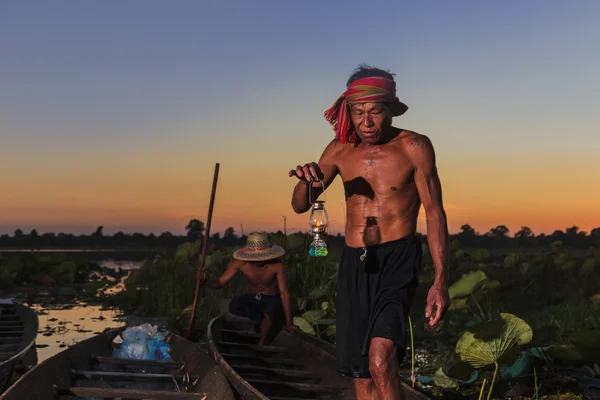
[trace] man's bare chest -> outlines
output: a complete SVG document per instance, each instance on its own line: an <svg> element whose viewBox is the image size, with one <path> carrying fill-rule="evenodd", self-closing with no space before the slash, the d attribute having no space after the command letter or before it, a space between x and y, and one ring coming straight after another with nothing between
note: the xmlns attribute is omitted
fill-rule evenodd
<svg viewBox="0 0 600 400"><path fill-rule="evenodd" d="M268 283L274 280L275 274L272 268L266 267L259 267L248 265L242 270L244 275L248 281L254 284L263 284Z"/></svg>
<svg viewBox="0 0 600 400"><path fill-rule="evenodd" d="M397 152L381 151L355 151L347 153L338 163L338 170L343 181L347 198L357 195L372 199L376 197L384 197L388 198L397 196L404 191L414 186L414 169L408 157Z"/></svg>

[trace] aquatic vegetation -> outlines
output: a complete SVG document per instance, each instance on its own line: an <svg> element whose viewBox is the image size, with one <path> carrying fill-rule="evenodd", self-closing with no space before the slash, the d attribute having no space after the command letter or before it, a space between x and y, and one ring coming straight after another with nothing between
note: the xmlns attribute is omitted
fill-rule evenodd
<svg viewBox="0 0 600 400"><path fill-rule="evenodd" d="M79 284L84 284L95 275L103 278L122 276L121 271L102 269L96 264L89 262L84 259L71 257L63 253L57 253L49 255L41 255L37 253L23 253L0 257L0 288L8 288L20 285L30 285L49 286Z"/></svg>
<svg viewBox="0 0 600 400"><path fill-rule="evenodd" d="M456 241L452 243L450 278L451 307L440 329L432 330L426 327L424 315L425 298L434 275L433 263L427 246L423 240L423 263L420 273L420 283L410 314L411 355L404 361L401 371L406 366L406 380L414 377L415 385L430 387L433 392L457 392L477 398L484 388L488 397L492 390L506 390L506 381L530 378L529 387L536 387L538 399L566 392L577 397L595 377L587 375L575 378L569 377L564 368L575 366L585 372L584 367L600 363L600 351L594 349L600 323L600 277L595 273L600 256L593 252L576 252L557 241L551 246L533 251L506 249L462 248ZM335 289L342 238L328 238L328 257L311 257L306 253L312 237L300 233L289 235L271 234L270 241L287 249L285 260L295 324L300 330L334 343L336 330L336 296ZM121 304L127 313L170 317L172 330L187 327L192 304L200 241L186 242L169 253L148 262L125 281L126 290L115 304ZM243 278L238 275L229 286L219 291L202 290L195 322L201 336L208 320L220 312L221 301L243 292L245 288ZM220 244L213 247L205 260L209 274L213 278L222 272L231 259L235 244L225 246ZM490 339L484 339L477 333L484 325L496 333ZM534 386L534 367L537 381Z"/></svg>
<svg viewBox="0 0 600 400"><path fill-rule="evenodd" d="M481 323L473 327L466 331L456 345L456 352L460 355L462 360L467 362L476 368L482 368L491 365L495 365L494 374L490 383L490 387L487 398L490 400L499 367L499 363L503 362L507 362L510 357L514 357L514 351L518 349L518 346L529 343L533 337L533 332L530 326L524 321L513 314L505 313L501 313L500 318L494 321Z"/></svg>

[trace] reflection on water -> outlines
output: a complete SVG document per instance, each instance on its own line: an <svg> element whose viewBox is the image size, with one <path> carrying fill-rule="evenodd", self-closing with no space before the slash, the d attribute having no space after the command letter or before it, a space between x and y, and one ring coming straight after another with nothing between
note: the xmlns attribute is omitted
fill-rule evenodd
<svg viewBox="0 0 600 400"><path fill-rule="evenodd" d="M32 308L37 312L39 320L39 331L36 339L37 355L39 363L73 345L109 329L125 325L124 319L117 310L106 309L93 299L92 304L79 300L85 285L66 285L46 288L29 286L15 288L9 293L0 290L0 298L12 298ZM117 293L124 289L124 283L128 274L117 279L94 271L89 275L98 279L104 279L106 286L98 289L99 294L109 295ZM101 266L114 270L120 269L128 272L140 268L145 261L103 259L95 262Z"/></svg>
<svg viewBox="0 0 600 400"><path fill-rule="evenodd" d="M110 329L118 327L124 324L117 311L104 309L100 306L83 303L72 305L56 305L44 307L39 304L27 304L38 313L39 323L39 332L36 340L38 360L40 362L58 353L67 347Z"/></svg>
<svg viewBox="0 0 600 400"><path fill-rule="evenodd" d="M100 267L104 267L112 269L121 269L126 271L131 270L138 269L142 267L145 261L120 260L105 259L97 262Z"/></svg>

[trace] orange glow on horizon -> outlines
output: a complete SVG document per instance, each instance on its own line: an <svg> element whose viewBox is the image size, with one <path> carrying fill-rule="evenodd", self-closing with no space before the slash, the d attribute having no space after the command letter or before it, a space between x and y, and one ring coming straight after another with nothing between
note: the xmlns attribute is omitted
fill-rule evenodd
<svg viewBox="0 0 600 400"><path fill-rule="evenodd" d="M25 231L35 228L39 232L56 231L57 227L66 227L78 232L92 232L101 224L107 233L121 230L159 233L167 231L180 235L190 219L195 218L205 221L212 182L213 165L206 161L200 174L197 167L188 166L181 170L178 158L194 157L183 150L183 155L169 156L163 165L150 164L147 168L140 160L134 159L128 169L119 171L119 167L108 167L104 170L84 166L71 172L40 169L36 174L27 171L7 177L5 184L11 196L0 196L0 229L11 234L17 227ZM561 161L582 167L577 174L554 163L553 157L508 164L500 157L484 161L475 158L438 162L450 233L457 233L462 225L468 224L482 234L501 224L506 225L512 235L523 226L528 226L536 233L551 233L574 225L587 232L600 225L600 186L589 183L600 181L600 171L591 167L593 160L563 157ZM309 232L309 212L298 216L293 212L290 202L295 180L287 176L287 162L278 161L274 167L266 161L252 164L260 155L247 154L229 163L222 163L217 190L211 232L222 232L231 225L239 234L242 225L245 234L253 230L283 231L283 216L287 216L287 232ZM342 182L339 176L327 190L326 207L328 215L328 230L331 234L344 233L345 202ZM425 212L421 211L418 221L418 231L426 233ZM320 153L309 149L299 157L309 159L310 153Z"/></svg>

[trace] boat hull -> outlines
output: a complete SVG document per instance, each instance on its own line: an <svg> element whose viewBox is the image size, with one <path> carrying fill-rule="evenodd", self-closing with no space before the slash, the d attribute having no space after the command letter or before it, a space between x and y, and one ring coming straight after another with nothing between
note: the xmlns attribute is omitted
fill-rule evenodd
<svg viewBox="0 0 600 400"><path fill-rule="evenodd" d="M7 304L0 304L0 393L4 392L10 384L15 370L19 365L20 362L33 347L37 337L39 326L39 322L38 317L34 310L22 304L14 302Z"/></svg>
<svg viewBox="0 0 600 400"><path fill-rule="evenodd" d="M221 370L201 347L175 334L169 334L168 339L171 349L172 365L167 362L123 360L112 358L113 340L125 327L106 332L83 341L47 359L25 374L1 396L0 400L17 400L24 399L55 400L59 395L89 397L106 397L149 398L144 385L162 385L173 388L159 392L155 390L152 398L170 399L181 398L234 400L234 394ZM176 393L174 382L169 381L170 375L178 379L186 374L190 380L187 384L179 381L180 393ZM141 373L129 373L131 367L143 368L147 372ZM187 394L185 388L186 384L191 390ZM128 391L118 395L118 390ZM164 370L168 367L173 369L169 372Z"/></svg>
<svg viewBox="0 0 600 400"><path fill-rule="evenodd" d="M257 346L257 335L251 335L245 332L252 328L252 321L229 314L224 314L210 321L207 331L207 344L211 353L234 389L243 400L290 399L320 399L333 398L347 400L356 400L356 395L352 378L342 376L338 373L334 346L329 343L314 336L299 332L289 333L281 331L269 345L261 347ZM405 397L410 400L427 400L429 397L402 382Z"/></svg>

